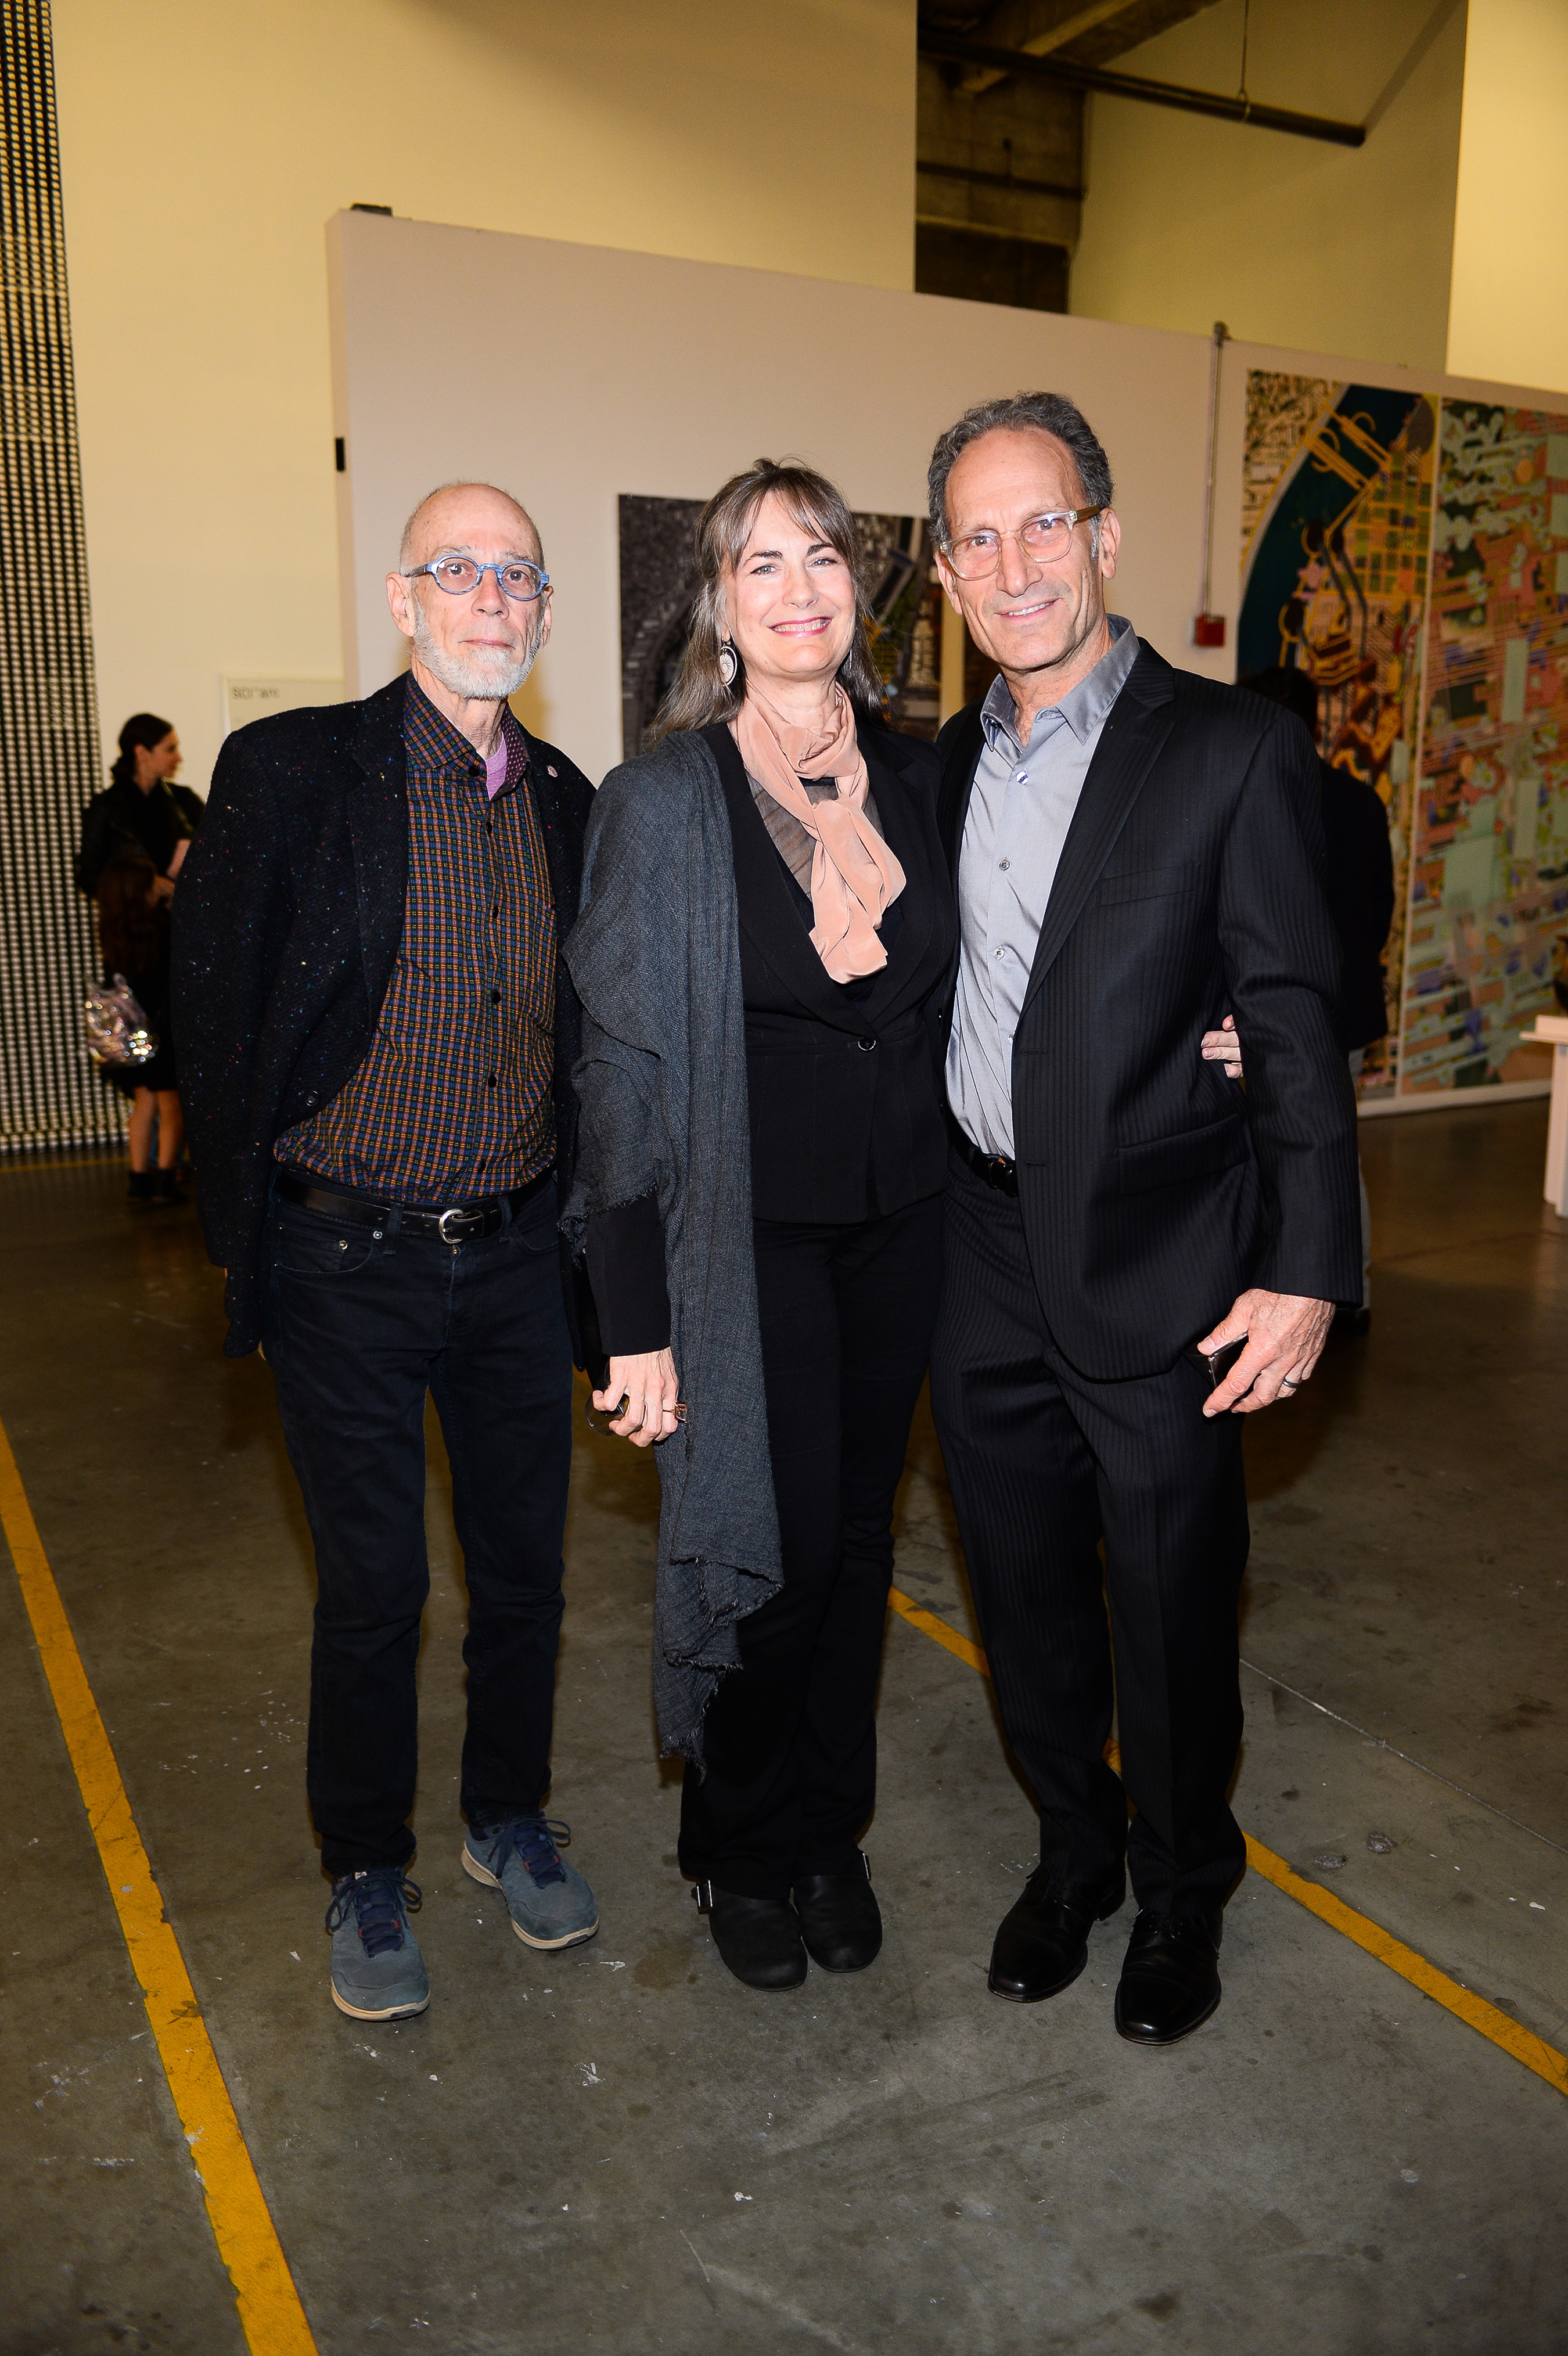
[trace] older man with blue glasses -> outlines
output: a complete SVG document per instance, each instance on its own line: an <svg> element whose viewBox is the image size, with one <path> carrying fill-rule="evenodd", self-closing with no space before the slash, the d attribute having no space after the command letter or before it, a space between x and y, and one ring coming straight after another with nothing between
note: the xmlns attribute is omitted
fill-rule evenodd
<svg viewBox="0 0 1568 2356"><path fill-rule="evenodd" d="M579 1010L559 948L575 916L590 786L564 755L527 734L508 706L550 633L550 581L532 519L504 491L468 483L434 492L411 517L387 591L393 621L413 645L410 672L363 701L272 716L230 736L217 766L204 831L181 879L176 941L176 1021L207 1242L226 1273L230 1355L263 1344L315 1543L317 1574L306 1774L309 1799L331 1885L331 1995L345 2014L375 2021L423 2011L429 1985L409 1919L417 1722L415 1671L428 1576L424 1525L425 1396L434 1396L446 1443L468 1592L467 1732L460 1775L467 1872L501 1890L520 1939L553 1950L593 1935L597 1909L545 1817L570 1440L571 1344L556 1232L558 1186L571 1175Z"/></svg>

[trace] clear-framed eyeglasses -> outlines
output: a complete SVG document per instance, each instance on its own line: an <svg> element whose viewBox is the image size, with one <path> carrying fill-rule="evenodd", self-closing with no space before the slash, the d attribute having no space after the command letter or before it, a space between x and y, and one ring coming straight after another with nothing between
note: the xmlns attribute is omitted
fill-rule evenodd
<svg viewBox="0 0 1568 2356"><path fill-rule="evenodd" d="M513 602L533 602L552 585L549 574L527 560L514 559L483 564L467 555L450 554L442 556L401 575L407 581L428 574L445 593L456 596L473 594L488 573L494 574L499 593Z"/></svg>
<svg viewBox="0 0 1568 2356"><path fill-rule="evenodd" d="M983 529L953 541L944 552L953 574L963 580L984 578L998 569L1005 540L1016 540L1025 555L1043 562L1060 558L1067 551L1074 525L1105 513L1104 504L1075 509L1046 512L1033 518L1013 533Z"/></svg>

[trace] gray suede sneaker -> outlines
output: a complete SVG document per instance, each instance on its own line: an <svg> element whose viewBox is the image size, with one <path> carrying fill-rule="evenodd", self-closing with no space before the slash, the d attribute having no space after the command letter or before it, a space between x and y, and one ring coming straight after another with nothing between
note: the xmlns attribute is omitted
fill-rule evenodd
<svg viewBox="0 0 1568 2356"><path fill-rule="evenodd" d="M470 1825L462 1857L463 1869L478 1882L502 1890L516 1935L533 1948L555 1950L587 1940L599 1927L596 1903L585 1879L559 1857L557 1844L570 1841L570 1827L548 1823L541 1811L483 1828Z"/></svg>
<svg viewBox="0 0 1568 2356"><path fill-rule="evenodd" d="M325 1924L331 1935L331 1994L338 2010L355 2019L373 2022L420 2014L429 2003L429 1981L408 1919L410 1908L418 1911L422 1893L399 1868L377 1868L339 1877L335 1882Z"/></svg>

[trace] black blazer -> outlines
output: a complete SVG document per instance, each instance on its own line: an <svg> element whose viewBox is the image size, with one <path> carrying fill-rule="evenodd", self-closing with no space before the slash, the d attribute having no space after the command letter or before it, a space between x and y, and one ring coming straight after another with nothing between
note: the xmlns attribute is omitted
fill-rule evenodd
<svg viewBox="0 0 1568 2356"><path fill-rule="evenodd" d="M1341 1301L1360 1299L1361 1269L1355 1113L1338 1009L1339 951L1322 891L1324 851L1316 754L1303 723L1275 706L1175 669L1144 645L1101 731L1049 896L1014 1048L1012 1085L1020 1205L1045 1317L1065 1355L1091 1380L1122 1380L1165 1370L1251 1285ZM955 889L959 848L983 739L976 702L942 731L940 823ZM1199 1055L1199 1036L1230 1011L1243 1040L1246 1093ZM954 991L950 985L940 1021L946 1038Z"/></svg>
<svg viewBox="0 0 1568 2356"><path fill-rule="evenodd" d="M199 1177L200 1214L210 1258L227 1269L228 1355L246 1355L260 1340L267 1208L275 1139L338 1094L370 1050L404 926L409 831L403 716L406 683L402 677L366 701L271 715L233 733L221 748L201 831L186 859L175 900L173 996L182 1099ZM569 1178L575 1150L576 1104L570 1074L580 1051L580 1008L559 948L576 918L584 837L593 794L586 779L561 752L531 736L530 785L543 836L556 918L554 1089L558 1180Z"/></svg>
<svg viewBox="0 0 1568 2356"><path fill-rule="evenodd" d="M1396 905L1393 866L1387 810L1376 788L1344 769L1320 761L1319 771L1326 854L1325 890L1342 952L1342 992L1348 1048L1359 1049L1386 1035L1388 1027L1382 958Z"/></svg>
<svg viewBox="0 0 1568 2356"><path fill-rule="evenodd" d="M945 1177L946 1138L924 1010L944 988L957 934L934 814L939 766L931 746L862 720L857 732L880 826L906 876L906 887L888 911L882 928L889 962L879 973L845 985L830 979L810 938L811 905L780 857L758 812L733 735L723 723L701 731L717 763L730 819L737 888L746 1038L753 1214L763 1219L849 1224L940 1192Z"/></svg>

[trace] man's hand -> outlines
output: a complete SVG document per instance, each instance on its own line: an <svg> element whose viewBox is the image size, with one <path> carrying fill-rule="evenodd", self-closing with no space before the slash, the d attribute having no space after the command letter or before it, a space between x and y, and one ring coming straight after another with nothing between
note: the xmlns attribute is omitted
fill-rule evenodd
<svg viewBox="0 0 1568 2356"><path fill-rule="evenodd" d="M1219 1062L1227 1079L1239 1082L1243 1078L1242 1048L1232 1014L1224 1016L1220 1029L1205 1032L1200 1041L1200 1053L1204 1060Z"/></svg>
<svg viewBox="0 0 1568 2356"><path fill-rule="evenodd" d="M679 1385L671 1352L668 1346L658 1352L610 1357L608 1384L604 1390L592 1393L593 1406L603 1413L626 1398L626 1412L607 1428L614 1435L630 1438L641 1449L671 1435L678 1428Z"/></svg>
<svg viewBox="0 0 1568 2356"><path fill-rule="evenodd" d="M1231 1372L1215 1389L1202 1409L1207 1418L1229 1411L1247 1413L1269 1405L1280 1395L1288 1398L1311 1376L1325 1344L1334 1314L1335 1303L1305 1296L1287 1295L1253 1288L1240 1296L1230 1313L1197 1346L1208 1354L1246 1334L1247 1344Z"/></svg>

